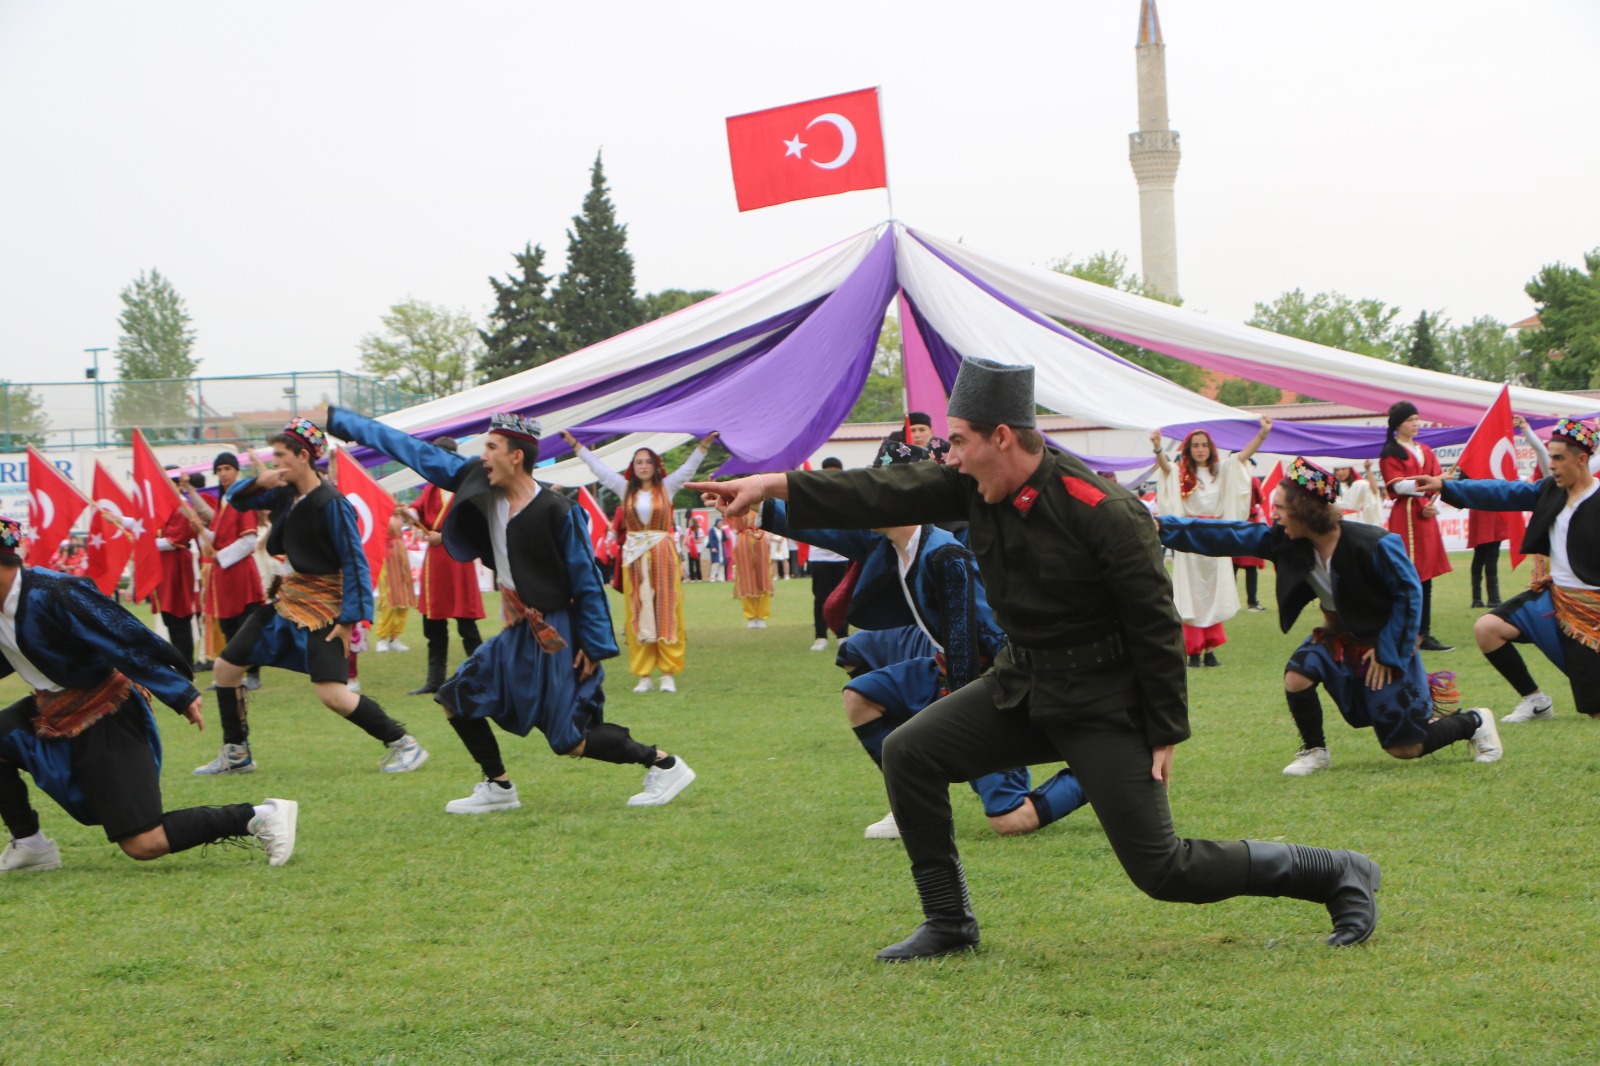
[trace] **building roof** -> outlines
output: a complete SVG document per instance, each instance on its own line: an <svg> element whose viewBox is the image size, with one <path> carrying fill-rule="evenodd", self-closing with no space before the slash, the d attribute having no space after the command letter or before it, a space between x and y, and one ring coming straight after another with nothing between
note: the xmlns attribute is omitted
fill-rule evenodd
<svg viewBox="0 0 1600 1066"><path fill-rule="evenodd" d="M1138 37L1136 45L1163 44L1155 0L1142 0L1140 13Z"/></svg>

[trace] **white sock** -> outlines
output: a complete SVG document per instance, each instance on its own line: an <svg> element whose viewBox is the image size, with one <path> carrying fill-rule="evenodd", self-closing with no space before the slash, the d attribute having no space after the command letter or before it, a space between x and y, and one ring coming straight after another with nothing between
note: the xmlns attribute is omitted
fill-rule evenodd
<svg viewBox="0 0 1600 1066"><path fill-rule="evenodd" d="M15 844L33 850L42 850L48 846L50 842L41 830L29 836L22 838L15 838Z"/></svg>
<svg viewBox="0 0 1600 1066"><path fill-rule="evenodd" d="M256 817L264 817L273 814L277 809L275 804L271 803L264 803L253 808Z"/></svg>

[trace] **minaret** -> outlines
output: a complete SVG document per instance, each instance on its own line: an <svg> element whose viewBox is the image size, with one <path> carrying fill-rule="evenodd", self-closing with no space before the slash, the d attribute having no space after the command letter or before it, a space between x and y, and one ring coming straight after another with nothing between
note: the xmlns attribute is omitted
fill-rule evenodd
<svg viewBox="0 0 1600 1066"><path fill-rule="evenodd" d="M1178 286L1174 194L1175 180L1180 158L1179 133L1168 128L1164 47L1154 0L1142 0L1136 51L1139 118L1139 131L1130 135L1129 156L1140 191L1141 267L1144 279L1152 290L1169 297L1178 296Z"/></svg>

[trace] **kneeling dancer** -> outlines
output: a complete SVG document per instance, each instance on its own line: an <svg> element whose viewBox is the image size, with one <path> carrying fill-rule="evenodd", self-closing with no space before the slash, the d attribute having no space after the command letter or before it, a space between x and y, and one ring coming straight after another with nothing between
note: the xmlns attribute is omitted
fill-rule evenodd
<svg viewBox="0 0 1600 1066"><path fill-rule="evenodd" d="M1302 738L1302 748L1282 773L1301 777L1330 767L1317 684L1324 686L1352 728L1371 727L1384 751L1398 759L1411 760L1470 738L1477 763L1496 763L1504 754L1492 711L1480 708L1435 717L1434 690L1417 649L1423 597L1421 582L1400 538L1378 526L1344 522L1336 501L1340 484L1334 474L1298 456L1272 493L1273 525L1165 516L1159 520L1161 544L1186 552L1214 556L1250 554L1274 561L1281 628L1286 633L1309 602L1319 600L1325 620L1291 656L1284 675L1288 707Z"/></svg>
<svg viewBox="0 0 1600 1066"><path fill-rule="evenodd" d="M685 761L633 739L626 728L604 721L604 673L599 661L618 655L610 609L591 547L583 508L530 476L539 452L540 423L516 413L494 413L479 460L462 456L341 408L329 408L329 431L384 453L457 497L441 528L443 548L456 560L480 559L495 572L507 628L475 650L434 696L486 778L468 796L446 804L448 813L473 814L517 809L521 803L506 771L489 720L521 737L538 728L556 754L648 767L642 790L627 801L631 807L667 804L696 778Z"/></svg>
<svg viewBox="0 0 1600 1066"><path fill-rule="evenodd" d="M1329 945L1359 944L1375 928L1379 866L1359 853L1268 842L1179 839L1173 830L1167 792L1174 746L1189 736L1182 632L1154 525L1140 501L1069 454L1047 446L1036 428L1032 368L964 358L948 405L951 449L945 467L926 462L847 472L768 474L687 487L719 496L719 509L739 514L766 498L787 498L795 527L878 527L964 519L994 615L1008 638L991 671L922 711L891 734L883 748L885 783L926 919L910 937L879 952L882 962L940 956L974 948L980 939L953 833L948 785L1011 767L1064 759L1075 772L1121 863L1138 888L1158 899L1201 904L1240 895L1283 896L1325 903L1334 922Z"/></svg>
<svg viewBox="0 0 1600 1066"><path fill-rule="evenodd" d="M1475 627L1478 642L1486 657L1523 699L1503 722L1545 721L1554 717L1552 702L1536 685L1514 644L1532 641L1568 677L1575 710L1600 719L1600 481L1590 469L1598 438L1594 427L1566 417L1554 427L1548 449L1550 476L1536 483L1514 481L1418 479L1419 489L1441 492L1441 498L1455 506L1490 511L1532 511L1521 546L1524 553L1549 556L1549 577L1480 618Z"/></svg>
<svg viewBox="0 0 1600 1066"><path fill-rule="evenodd" d="M159 779L161 743L150 700L151 694L201 728L202 697L192 684L192 664L89 582L42 568L23 569L18 554L20 524L0 518L0 677L15 673L35 691L0 713L0 818L12 838L0 856L0 873L55 869L62 863L56 842L44 836L19 771L26 769L37 785L83 825L97 825L133 859L148 860L228 838L254 836L267 852L271 866L282 866L293 853L298 804L284 799L163 811Z"/></svg>
<svg viewBox="0 0 1600 1066"><path fill-rule="evenodd" d="M224 743L217 759L193 771L201 776L251 772L256 768L250 748L245 698L240 689L248 667L266 665L308 674L321 703L387 746L379 766L385 773L405 773L422 767L429 753L374 700L351 689L349 657L352 627L374 616L373 586L354 507L314 466L326 446L323 432L308 419L295 418L270 440L275 465L257 477L234 484L226 503L241 510L269 510L272 520L266 548L273 555L286 555L293 570L278 583L272 602L254 610L222 651L213 669Z"/></svg>

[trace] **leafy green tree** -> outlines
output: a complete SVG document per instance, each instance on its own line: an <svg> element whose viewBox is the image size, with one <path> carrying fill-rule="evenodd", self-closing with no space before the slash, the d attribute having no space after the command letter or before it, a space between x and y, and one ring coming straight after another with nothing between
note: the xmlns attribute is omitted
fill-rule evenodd
<svg viewBox="0 0 1600 1066"><path fill-rule="evenodd" d="M118 319L122 330L116 351L120 380L113 394L113 419L121 439L131 439L131 428L143 428L152 439L170 440L193 436L195 410L188 398L188 381L200 363L192 354L196 336L185 303L167 278L154 269L141 274L120 294L124 307Z"/></svg>
<svg viewBox="0 0 1600 1066"><path fill-rule="evenodd" d="M1147 282L1129 269L1126 256L1119 252L1097 252L1080 261L1064 258L1049 265L1052 270L1111 288L1175 304L1182 304L1180 299L1167 297L1150 287ZM1142 348L1125 341L1092 331L1069 322L1064 324L1089 340L1142 367L1169 379L1192 391L1198 391L1208 382L1209 372L1203 368L1152 350Z"/></svg>
<svg viewBox="0 0 1600 1066"><path fill-rule="evenodd" d="M871 368L859 398L844 420L848 423L865 422L890 422L902 420L905 415L905 390L902 367L901 331L898 317L887 316L880 333Z"/></svg>
<svg viewBox="0 0 1600 1066"><path fill-rule="evenodd" d="M1526 385L1534 384L1538 368L1530 362L1527 351L1505 324L1491 317L1482 316L1458 328L1441 324L1438 334L1444 369L1451 373L1483 380Z"/></svg>
<svg viewBox="0 0 1600 1066"><path fill-rule="evenodd" d="M567 265L552 296L553 312L561 330L562 344L567 352L579 350L632 328L644 321L635 295L633 259L626 245L626 226L618 223L603 172L602 159L598 153L591 174L591 188L584 200L582 214L573 217L573 228L568 230Z"/></svg>
<svg viewBox="0 0 1600 1066"><path fill-rule="evenodd" d="M522 253L512 253L521 274L508 274L505 282L491 276L488 280L496 296L496 305L489 315L490 330L477 330L484 349L478 358L478 370L483 381L497 380L542 364L566 353L555 322L548 289L550 278L541 271L545 252L541 246L526 244Z"/></svg>
<svg viewBox="0 0 1600 1066"><path fill-rule="evenodd" d="M1416 368L1438 371L1444 368L1438 354L1434 333L1434 329L1437 319L1429 316L1428 312L1422 311L1419 315L1410 332L1410 341L1405 362Z"/></svg>
<svg viewBox="0 0 1600 1066"><path fill-rule="evenodd" d="M472 372L483 350L478 331L468 315L414 299L393 306L381 319L384 333L370 333L359 342L362 369L378 378L394 382L402 388L431 398L459 391L472 383Z"/></svg>
<svg viewBox="0 0 1600 1066"><path fill-rule="evenodd" d="M1540 328L1524 334L1534 365L1538 367L1537 382L1542 387L1554 389L1580 389L1600 387L1600 247L1584 255L1583 269L1561 264L1546 265L1526 286L1526 291L1537 305Z"/></svg>
<svg viewBox="0 0 1600 1066"><path fill-rule="evenodd" d="M641 321L652 321L717 295L715 290L700 290L688 291L674 288L646 294L637 298Z"/></svg>
<svg viewBox="0 0 1600 1066"><path fill-rule="evenodd" d="M1247 324L1285 335L1368 356L1399 362L1408 345L1407 329L1395 325L1400 309L1372 299L1354 300L1335 292L1318 294L1309 298L1300 288L1280 295L1270 303L1256 303L1254 314Z"/></svg>
<svg viewBox="0 0 1600 1066"><path fill-rule="evenodd" d="M1232 407L1261 406L1281 403L1283 390L1277 386L1231 377L1226 379L1219 385L1215 398L1219 402Z"/></svg>
<svg viewBox="0 0 1600 1066"><path fill-rule="evenodd" d="M44 400L30 386L11 384L9 379L0 378L0 450L19 450L30 444L42 446L51 421L44 409Z"/></svg>

